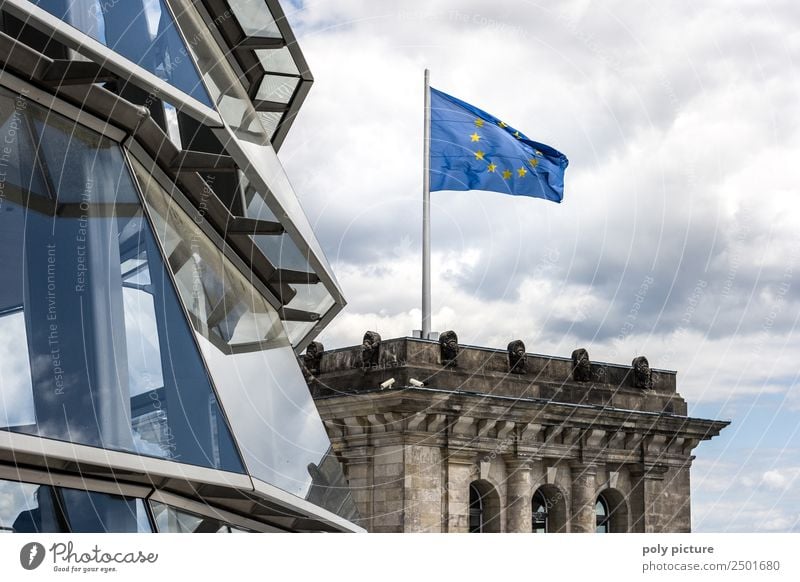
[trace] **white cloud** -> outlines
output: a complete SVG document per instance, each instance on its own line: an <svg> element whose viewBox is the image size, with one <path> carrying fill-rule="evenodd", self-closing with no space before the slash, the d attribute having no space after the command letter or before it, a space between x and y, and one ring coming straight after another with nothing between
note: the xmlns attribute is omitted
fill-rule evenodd
<svg viewBox="0 0 800 582"><path fill-rule="evenodd" d="M350 305L320 337L328 348L356 344L368 328L388 338L419 328L422 111L422 69L430 66L433 85L513 123L534 138L554 146L570 157L563 205L482 192L433 194L433 328L455 328L462 342L503 348L512 338L523 338L531 351L567 356L577 346L587 347L593 359L625 363L644 352L654 367L679 370L678 389L693 407L716 405L735 422L719 437L738 443L701 458L737 467L739 448L762 443L758 431L765 399L782 414L800 407L797 386L800 243L800 205L796 201L800 172L800 86L797 82L800 36L794 28L800 9L795 2L715 1L691 4L574 1L545 4L507 0L412 0L401 5L385 0L314 1L288 14L317 81L280 154L337 273ZM699 494L694 521L707 531L797 530L799 504L791 494L795 476L776 463L736 477L735 483L758 491L740 512L741 492L710 476L693 481ZM652 279L631 329L623 328L644 280Z"/></svg>

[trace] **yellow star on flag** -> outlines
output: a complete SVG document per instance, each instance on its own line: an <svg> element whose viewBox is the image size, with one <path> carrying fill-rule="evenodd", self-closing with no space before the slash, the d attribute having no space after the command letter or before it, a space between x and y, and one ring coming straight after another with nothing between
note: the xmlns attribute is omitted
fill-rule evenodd
<svg viewBox="0 0 800 582"><path fill-rule="evenodd" d="M474 153L476 160L483 160L485 152L479 150L477 151Z"/></svg>
<svg viewBox="0 0 800 582"><path fill-rule="evenodd" d="M513 134L517 139L521 139L521 135L520 135L519 131L515 131L515 133Z"/></svg>
<svg viewBox="0 0 800 582"><path fill-rule="evenodd" d="M520 178L524 178L524 176L528 173L526 169L524 167L520 167L517 171L518 174Z"/></svg>
<svg viewBox="0 0 800 582"><path fill-rule="evenodd" d="M475 131L470 137L472 142L477 142L480 140L480 136Z"/></svg>
<svg viewBox="0 0 800 582"><path fill-rule="evenodd" d="M484 123L484 120L479 118L474 120L474 122L477 127L483 127Z"/></svg>
<svg viewBox="0 0 800 582"><path fill-rule="evenodd" d="M535 158L533 158L529 160L529 162L533 168L536 168L538 166L539 162L539 160Z"/></svg>
<svg viewBox="0 0 800 582"><path fill-rule="evenodd" d="M499 127L504 128L508 127L508 123L507 125L505 122L499 121L501 122L498 122Z"/></svg>
<svg viewBox="0 0 800 582"><path fill-rule="evenodd" d="M496 164L492 163L490 163L487 168L489 172L494 173L497 167Z"/></svg>
<svg viewBox="0 0 800 582"><path fill-rule="evenodd" d="M511 178L512 174L513 173L509 170L505 170L502 174L503 179L507 180Z"/></svg>

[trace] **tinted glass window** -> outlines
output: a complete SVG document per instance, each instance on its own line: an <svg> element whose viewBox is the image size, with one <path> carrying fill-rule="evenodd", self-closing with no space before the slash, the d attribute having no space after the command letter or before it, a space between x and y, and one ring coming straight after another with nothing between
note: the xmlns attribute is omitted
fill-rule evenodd
<svg viewBox="0 0 800 582"><path fill-rule="evenodd" d="M97 0L31 0L36 4L56 17L64 21L177 88L210 107L212 103L189 56L189 52L168 9L163 0L129 0L119 1Z"/></svg>
<svg viewBox="0 0 800 582"><path fill-rule="evenodd" d="M61 518L57 499L51 487L10 481L0 480L0 532L15 533L59 533L67 531Z"/></svg>
<svg viewBox="0 0 800 582"><path fill-rule="evenodd" d="M144 454L213 468L244 472L186 319L143 210L119 145L62 117L0 89L0 137L15 154L2 159L5 171L0 202L0 263L5 274L0 299L0 428L84 444Z"/></svg>
<svg viewBox="0 0 800 582"><path fill-rule="evenodd" d="M143 501L139 499L74 489L61 489L60 492L66 512L70 531L76 533L147 533L152 531Z"/></svg>
<svg viewBox="0 0 800 582"><path fill-rule="evenodd" d="M151 502L154 518L159 532L164 533L230 533L230 529L227 525L216 519L199 515L172 507L158 502Z"/></svg>

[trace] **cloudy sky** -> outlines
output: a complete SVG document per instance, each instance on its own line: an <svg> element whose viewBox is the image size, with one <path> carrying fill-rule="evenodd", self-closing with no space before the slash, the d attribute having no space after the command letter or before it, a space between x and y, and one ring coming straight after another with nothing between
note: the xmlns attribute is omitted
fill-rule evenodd
<svg viewBox="0 0 800 582"><path fill-rule="evenodd" d="M694 416L733 420L720 437L699 447L693 471L694 531L800 531L800 395L798 381L800 290L800 107L800 7L793 1L626 2L494 0L385 1L381 0L311 0L284 4L317 82L280 154L350 303L320 339L329 348L357 343L366 329L378 330L384 338L406 335L420 324L420 257L423 68L431 68L432 85L505 119L532 138L557 148L570 158L563 204L483 192L433 192L433 329L456 329L462 343L501 347L521 337L531 352L568 356L575 347L586 347L594 360L628 363L635 355L647 355L653 367L678 370L679 388Z"/></svg>

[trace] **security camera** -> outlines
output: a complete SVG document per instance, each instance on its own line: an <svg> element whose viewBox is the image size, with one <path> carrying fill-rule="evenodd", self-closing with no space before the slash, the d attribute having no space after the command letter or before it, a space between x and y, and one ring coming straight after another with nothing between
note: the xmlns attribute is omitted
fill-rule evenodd
<svg viewBox="0 0 800 582"><path fill-rule="evenodd" d="M383 390L384 389L390 388L394 385L396 381L393 377L389 379L380 384L380 388Z"/></svg>
<svg viewBox="0 0 800 582"><path fill-rule="evenodd" d="M414 378L410 378L408 383L412 386L417 387L421 387L425 386L425 382L420 381Z"/></svg>

